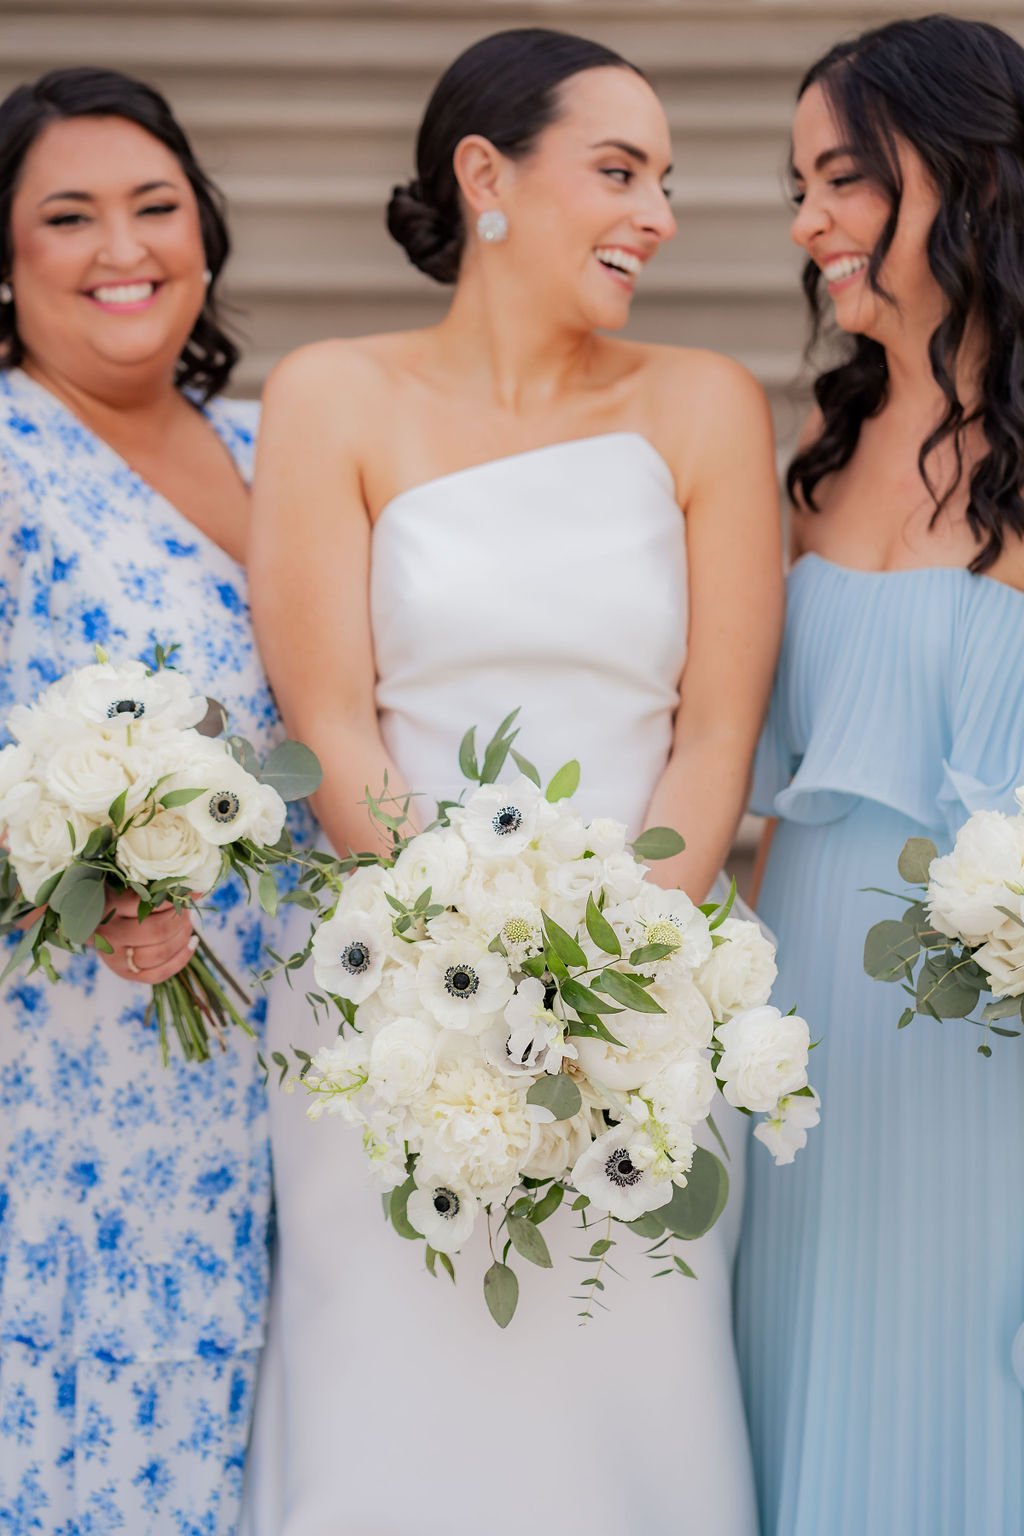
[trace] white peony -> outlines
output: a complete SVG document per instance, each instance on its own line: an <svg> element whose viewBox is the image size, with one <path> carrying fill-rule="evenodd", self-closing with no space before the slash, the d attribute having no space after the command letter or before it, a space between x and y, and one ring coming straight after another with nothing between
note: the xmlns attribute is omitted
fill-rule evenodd
<svg viewBox="0 0 1024 1536"><path fill-rule="evenodd" d="M504 1199L518 1180L520 1170L532 1144L533 1125L527 1113L525 1088L498 1073L468 1053L440 1067L430 1088L415 1104L411 1110L422 1130L420 1150L422 1166L449 1183L463 1184L485 1203Z"/></svg>
<svg viewBox="0 0 1024 1536"><path fill-rule="evenodd" d="M479 1207L478 1201L469 1190L453 1181L431 1179L417 1167L417 1188L408 1196L407 1215L410 1223L435 1251L451 1255L460 1251L472 1233Z"/></svg>
<svg viewBox="0 0 1024 1536"><path fill-rule="evenodd" d="M650 996L662 1006L670 1017L680 1047L706 1048L710 1045L714 1029L714 1019L708 1002L687 970L680 967L660 971L654 983L648 990Z"/></svg>
<svg viewBox="0 0 1024 1536"><path fill-rule="evenodd" d="M421 1018L400 1016L383 1025L374 1035L370 1044L369 1065L370 1086L387 1104L410 1104L431 1085L437 1065L439 1032L433 1024Z"/></svg>
<svg viewBox="0 0 1024 1536"><path fill-rule="evenodd" d="M648 1169L638 1165L631 1154L631 1138L637 1142L642 1136L631 1123L626 1122L610 1129L597 1138L577 1160L571 1172L572 1186L581 1194L586 1195L597 1210L607 1212L621 1221L632 1221L649 1211L660 1208L671 1200L674 1186L670 1179L656 1179Z"/></svg>
<svg viewBox="0 0 1024 1536"><path fill-rule="evenodd" d="M422 1004L437 1022L447 1029L479 1034L495 1024L513 994L514 984L504 957L488 949L486 942L467 927L460 936L418 946L418 982Z"/></svg>
<svg viewBox="0 0 1024 1536"><path fill-rule="evenodd" d="M465 806L448 812L451 824L461 836L474 856L488 858L509 858L522 853L540 832L557 814L531 780L522 775L510 784L490 784L482 786L471 794Z"/></svg>
<svg viewBox="0 0 1024 1536"><path fill-rule="evenodd" d="M27 747L15 742L0 749L0 833L8 822L18 820L29 814L41 795L40 785L32 775L35 754Z"/></svg>
<svg viewBox="0 0 1024 1536"><path fill-rule="evenodd" d="M780 1099L806 1086L810 1040L807 1022L795 1015L783 1015L777 1008L766 1005L737 1014L732 1020L718 1027L716 1035L723 1049L717 1070L726 1100L735 1107L764 1112L773 1110Z"/></svg>
<svg viewBox="0 0 1024 1536"><path fill-rule="evenodd" d="M983 943L1002 925L1005 916L996 909L1007 902L1007 883L1021 884L1024 879L1024 818L982 810L972 815L960 830L952 853L933 860L930 870L927 902L932 921L939 932L973 945Z"/></svg>
<svg viewBox="0 0 1024 1536"><path fill-rule="evenodd" d="M341 996L358 1005L363 1003L380 985L385 964L391 949L396 944L390 919L380 908L358 906L347 888L333 914L316 929L312 943L314 977L318 985L335 996Z"/></svg>
<svg viewBox="0 0 1024 1536"><path fill-rule="evenodd" d="M431 890L431 902L446 907L455 905L469 862L468 848L456 831L450 828L424 832L413 838L396 860L392 873L395 896L409 907L427 888Z"/></svg>
<svg viewBox="0 0 1024 1536"><path fill-rule="evenodd" d="M222 863L220 849L204 841L180 809L159 808L151 820L135 823L118 839L115 853L116 861L128 879L143 884L158 880L174 879L198 894L211 890L220 875Z"/></svg>
<svg viewBox="0 0 1024 1536"><path fill-rule="evenodd" d="M793 1163L796 1153L807 1145L807 1130L820 1122L820 1099L816 1093L812 1096L800 1095L784 1097L770 1114L756 1126L753 1133L772 1153L776 1166Z"/></svg>
<svg viewBox="0 0 1024 1536"><path fill-rule="evenodd" d="M716 1020L725 1021L736 1013L768 1003L776 976L775 948L754 922L728 917L715 933L728 942L716 946L696 977L697 984L707 1000Z"/></svg>
<svg viewBox="0 0 1024 1536"><path fill-rule="evenodd" d="M595 1134L593 1110L586 1107L568 1119L534 1125L532 1146L521 1171L527 1177L540 1179L568 1177L569 1171L589 1147Z"/></svg>
<svg viewBox="0 0 1024 1536"><path fill-rule="evenodd" d="M1024 929L1007 919L1000 934L993 937L975 952L974 958L987 974L992 994L996 998L1024 996Z"/></svg>
<svg viewBox="0 0 1024 1536"><path fill-rule="evenodd" d="M33 900L41 886L55 874L67 868L73 860L75 847L80 849L97 823L74 809L41 795L35 802L30 812L8 827L7 844L12 864L22 891L28 899ZM73 847L68 824L74 828L75 840Z"/></svg>

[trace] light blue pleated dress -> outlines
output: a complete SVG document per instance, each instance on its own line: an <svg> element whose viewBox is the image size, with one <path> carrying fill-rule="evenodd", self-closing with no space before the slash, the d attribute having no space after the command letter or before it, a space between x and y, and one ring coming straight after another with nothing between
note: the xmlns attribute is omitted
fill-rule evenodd
<svg viewBox="0 0 1024 1536"><path fill-rule="evenodd" d="M916 1019L902 1032L896 1026L905 995L862 971L864 934L876 919L900 915L900 905L864 887L900 888L895 862L907 836L928 835L946 849L969 812L985 807L1012 810L1014 787L1024 779L1024 595L991 579L948 568L886 573L852 571L809 554L791 572L786 633L769 720L759 754L754 806L779 818L759 910L780 941L779 1005L796 1004L822 1042L811 1056L811 1077L823 1097L822 1122L793 1166L776 1169L753 1143L737 1289L737 1332L765 1536L1020 1536L1024 1531L1024 1334L1024 1040L995 1040L992 1059L976 1054L982 1033L968 1022Z"/></svg>

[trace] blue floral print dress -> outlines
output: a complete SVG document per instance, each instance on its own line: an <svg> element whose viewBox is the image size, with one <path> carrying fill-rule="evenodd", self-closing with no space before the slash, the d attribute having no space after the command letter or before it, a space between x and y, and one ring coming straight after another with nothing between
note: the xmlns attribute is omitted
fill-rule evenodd
<svg viewBox="0 0 1024 1536"><path fill-rule="evenodd" d="M149 989L117 979L93 954L62 959L60 985L19 972L0 991L0 1531L6 1536L218 1535L235 1531L257 1363L264 1335L271 1183L264 1090L254 1042L238 1034L208 1064L187 1066L173 1048L169 1068L162 1067L155 1030L143 1020ZM152 656L154 641L181 643L180 664L197 686L225 704L234 728L263 751L282 733L253 642L242 568L152 489L48 392L19 370L0 372L0 719L66 670L93 661L97 642L115 659ZM213 895L204 928L225 964L243 980L260 960L268 920L234 882ZM251 403L214 401L206 413L245 478L250 476L258 407ZM265 1004L260 1000L251 1017L262 1028Z"/></svg>

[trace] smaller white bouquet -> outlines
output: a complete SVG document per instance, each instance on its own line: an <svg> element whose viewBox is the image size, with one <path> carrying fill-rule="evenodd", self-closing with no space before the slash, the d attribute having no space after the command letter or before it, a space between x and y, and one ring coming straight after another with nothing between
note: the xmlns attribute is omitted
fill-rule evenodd
<svg viewBox="0 0 1024 1536"><path fill-rule="evenodd" d="M899 982L910 999L898 1022L905 1028L917 1013L935 1020L964 1019L985 1031L977 1051L988 1058L992 1053L989 1036L1018 1037L1023 1030L997 1022L1012 1020L1019 1027L1024 1019L1024 789L1015 791L1020 812L1011 815L989 810L976 811L959 830L952 852L940 857L933 841L914 837L905 844L898 862L899 875L913 888L902 916L875 924L866 937L864 960L866 972L880 981ZM984 993L992 995L977 1018L972 1016Z"/></svg>
<svg viewBox="0 0 1024 1536"><path fill-rule="evenodd" d="M773 946L756 924L729 917L732 900L699 908L683 892L653 885L646 862L680 852L683 840L671 829L650 829L630 843L624 826L607 818L585 822L572 807L580 766L570 762L543 791L533 765L513 751L510 715L478 764L471 732L463 742L460 765L476 786L464 804L444 802L429 830L405 835L407 804L366 796L371 812L387 830L391 851L320 866L313 888L338 890L336 905L314 928L309 947L319 993L306 994L314 1007L341 1013L337 1039L303 1060L302 1082L313 1097L310 1115L337 1114L357 1129L395 1231L426 1244L426 1262L448 1270L478 1224L487 1228L493 1259L483 1279L487 1305L501 1327L511 1321L519 1295L512 1254L545 1268L553 1263L541 1227L566 1201L586 1229L598 1214L603 1226L588 1247L583 1316L590 1316L618 1222L649 1241L661 1275L693 1272L666 1244L700 1237L720 1216L729 1191L725 1165L697 1137L721 1140L710 1111L719 1093L744 1112L764 1115L755 1132L780 1162L790 1162L819 1116L807 1076L810 1037L804 1020L768 1005L776 972ZM495 782L510 752L522 772L510 783Z"/></svg>
<svg viewBox="0 0 1024 1536"><path fill-rule="evenodd" d="M53 950L78 951L88 944L111 951L100 930L112 891L130 891L139 898L139 919L166 903L191 908L232 872L257 879L259 899L266 910L275 911L278 899L273 867L289 857L285 802L314 792L321 774L314 754L296 742L283 742L260 767L251 746L239 738L211 737L195 728L217 711L170 662L177 647L157 647L154 668L136 660L114 664L101 654L97 663L67 673L26 706L15 706L5 722L12 741L0 751L0 935L24 928L0 981L26 960L57 982ZM247 996L200 936L193 957L178 975L153 987L151 1003L166 1064L168 1028L174 1028L187 1061L208 1059L211 1034L221 1042L229 1023L253 1033L232 997L248 1007Z"/></svg>

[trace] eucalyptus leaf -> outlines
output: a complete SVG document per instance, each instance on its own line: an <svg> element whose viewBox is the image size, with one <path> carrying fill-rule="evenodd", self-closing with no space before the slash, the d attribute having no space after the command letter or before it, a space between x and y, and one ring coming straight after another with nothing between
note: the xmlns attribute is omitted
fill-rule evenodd
<svg viewBox="0 0 1024 1536"><path fill-rule="evenodd" d="M930 839L914 837L907 840L899 857L898 864L898 871L902 878L910 884L928 884L929 869L932 862L938 855L937 847Z"/></svg>
<svg viewBox="0 0 1024 1536"><path fill-rule="evenodd" d="M644 1013L660 1014L665 1011L657 1001L648 995L644 988L630 978L614 970L606 969L593 981L593 988L606 993L625 1008Z"/></svg>
<svg viewBox="0 0 1024 1536"><path fill-rule="evenodd" d="M79 881L63 899L60 915L62 932L72 944L84 944L95 931L102 920L106 905L105 887L102 878L90 881Z"/></svg>
<svg viewBox="0 0 1024 1536"><path fill-rule="evenodd" d="M909 974L910 969L920 954L921 945L913 929L903 922L889 919L875 924L869 931L865 940L863 965L866 972L875 979L891 982Z"/></svg>
<svg viewBox="0 0 1024 1536"><path fill-rule="evenodd" d="M1008 1017L1020 1017L1021 997L998 998L986 1004L982 1011L982 1018L987 1022L991 1022Z"/></svg>
<svg viewBox="0 0 1024 1536"><path fill-rule="evenodd" d="M915 1016L915 1008L908 1007L903 1010L898 1021L897 1027L900 1029L906 1028L913 1020Z"/></svg>
<svg viewBox="0 0 1024 1536"><path fill-rule="evenodd" d="M98 857L107 851L113 842L113 829L109 826L103 825L93 829L82 848L80 857L83 862L87 862Z"/></svg>
<svg viewBox="0 0 1024 1536"><path fill-rule="evenodd" d="M713 1154L699 1145L696 1150L685 1188L674 1187L671 1200L655 1212L667 1228L677 1236L686 1240L694 1240L710 1230L724 1209L729 1194L729 1179L724 1164Z"/></svg>
<svg viewBox="0 0 1024 1536"><path fill-rule="evenodd" d="M940 1019L965 1018L971 1013L977 1004L982 989L976 981L964 975L964 967L944 968L944 962L940 959L934 968L929 961L923 969L918 979L917 997L918 1009L926 1008Z"/></svg>
<svg viewBox="0 0 1024 1536"><path fill-rule="evenodd" d="M320 786L323 777L321 765L312 750L300 742L288 740L275 747L264 762L260 776L262 781L274 788L285 802L300 800L314 793Z"/></svg>
<svg viewBox="0 0 1024 1536"><path fill-rule="evenodd" d="M606 953L617 957L621 955L621 944L614 930L597 906L592 894L588 896L585 919L588 932L594 943Z"/></svg>
<svg viewBox="0 0 1024 1536"><path fill-rule="evenodd" d="M272 874L265 871L259 878L258 887L258 894L260 905L267 914L272 917L276 915L279 903L279 896L277 886Z"/></svg>
<svg viewBox="0 0 1024 1536"><path fill-rule="evenodd" d="M651 1211L632 1221L626 1223L629 1229L646 1239L654 1240L662 1237L666 1230L664 1222L658 1211Z"/></svg>
<svg viewBox="0 0 1024 1536"><path fill-rule="evenodd" d="M564 1073L546 1074L532 1085L527 1094L527 1103L545 1108L550 1111L556 1121L566 1120L578 1113L582 1102L580 1090L571 1077Z"/></svg>
<svg viewBox="0 0 1024 1536"><path fill-rule="evenodd" d="M411 1240L419 1240L422 1235L413 1228L407 1216L407 1205L409 1197L416 1187L414 1178L410 1176L401 1186L391 1192L388 1215L392 1225L399 1236Z"/></svg>
<svg viewBox="0 0 1024 1536"><path fill-rule="evenodd" d="M48 904L59 915L63 915L64 903L80 884L98 884L102 890L103 872L94 866L76 862L65 870L50 894Z"/></svg>
<svg viewBox="0 0 1024 1536"><path fill-rule="evenodd" d="M644 831L635 840L632 846L635 857L643 861L656 861L672 857L683 851L685 847L685 842L682 836L672 828L664 827L654 827Z"/></svg>
<svg viewBox="0 0 1024 1536"><path fill-rule="evenodd" d="M120 828L124 815L128 790L127 786L111 803L108 809L109 820L115 828Z"/></svg>
<svg viewBox="0 0 1024 1536"><path fill-rule="evenodd" d="M31 955L35 944L40 935L45 919L44 913L27 929L8 959L0 979L0 983L4 982L22 962Z"/></svg>
<svg viewBox="0 0 1024 1536"><path fill-rule="evenodd" d="M552 1262L546 1241L536 1225L525 1216L509 1215L506 1224L513 1245L518 1253L530 1262L542 1268L552 1268Z"/></svg>
<svg viewBox="0 0 1024 1536"><path fill-rule="evenodd" d="M496 1323L503 1328L507 1326L514 1315L518 1302L519 1289L516 1274L506 1265L495 1261L484 1276L484 1295L489 1310Z"/></svg>
<svg viewBox="0 0 1024 1536"><path fill-rule="evenodd" d="M579 785L581 772L579 762L575 760L570 760L556 771L549 784L545 793L548 801L552 803L571 797L576 791Z"/></svg>
<svg viewBox="0 0 1024 1536"><path fill-rule="evenodd" d="M587 957L577 940L558 924L546 913L542 913L544 932L549 944L566 966L587 967Z"/></svg>
<svg viewBox="0 0 1024 1536"><path fill-rule="evenodd" d="M563 1186L558 1183L553 1183L546 1193L532 1208L528 1214L528 1219L535 1224L539 1225L556 1211L563 1202L565 1191Z"/></svg>

